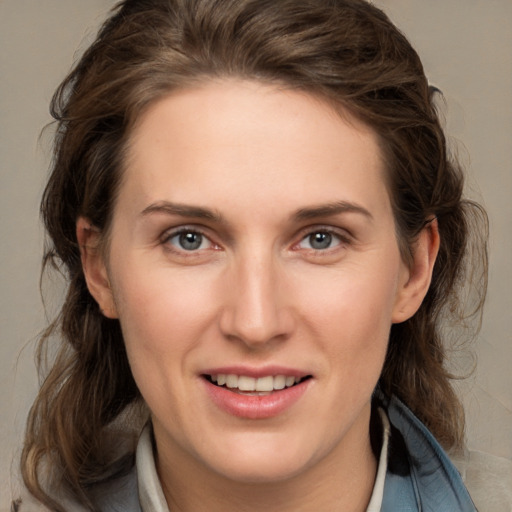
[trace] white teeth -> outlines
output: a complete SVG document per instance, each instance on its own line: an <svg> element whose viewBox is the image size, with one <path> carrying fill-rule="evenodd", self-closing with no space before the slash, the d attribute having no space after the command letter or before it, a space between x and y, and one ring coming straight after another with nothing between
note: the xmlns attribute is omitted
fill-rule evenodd
<svg viewBox="0 0 512 512"><path fill-rule="evenodd" d="M237 388L241 391L252 392L271 392L274 390L281 390L286 387L290 387L300 382L302 379L298 377L280 375L274 376L268 376L257 378L241 375L240 376L232 374L220 374L216 375L211 375L211 380L221 386L225 386L231 389Z"/></svg>
<svg viewBox="0 0 512 512"><path fill-rule="evenodd" d="M274 377L273 382L274 380L273 385L274 389L279 390L284 389L286 385L286 377L282 375L277 375L279 376Z"/></svg>
<svg viewBox="0 0 512 512"><path fill-rule="evenodd" d="M256 386L255 391L268 392L273 391L274 387L274 379L271 375L266 377L258 378L256 382Z"/></svg>
<svg viewBox="0 0 512 512"><path fill-rule="evenodd" d="M230 374L226 376L226 386L229 388L237 388L238 386L238 376Z"/></svg>
<svg viewBox="0 0 512 512"><path fill-rule="evenodd" d="M238 379L238 389L242 391L255 391L256 383L256 379L251 377L243 376L239 376Z"/></svg>

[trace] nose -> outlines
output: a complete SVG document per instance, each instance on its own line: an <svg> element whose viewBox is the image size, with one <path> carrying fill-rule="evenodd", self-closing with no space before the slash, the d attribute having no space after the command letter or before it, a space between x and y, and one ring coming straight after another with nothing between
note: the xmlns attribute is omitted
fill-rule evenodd
<svg viewBox="0 0 512 512"><path fill-rule="evenodd" d="M235 264L224 284L226 291L226 300L220 316L220 327L222 332L227 338L240 341L250 348L255 349L267 347L285 340L290 337L295 327L293 311L286 288L284 273L278 262L274 261L271 256L257 256L251 255Z"/></svg>

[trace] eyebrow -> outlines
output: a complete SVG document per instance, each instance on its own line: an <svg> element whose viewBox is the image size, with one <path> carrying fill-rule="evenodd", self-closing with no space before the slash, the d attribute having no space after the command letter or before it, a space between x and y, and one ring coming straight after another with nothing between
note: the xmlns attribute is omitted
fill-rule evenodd
<svg viewBox="0 0 512 512"><path fill-rule="evenodd" d="M210 209L198 206L188 205L166 201L160 201L147 206L140 214L144 216L155 213L161 213L169 215L175 215L188 218L194 218L203 219L222 224L228 224L220 213ZM355 203L344 201L337 201L331 203L323 204L299 209L291 216L292 220L298 221L302 221L348 213L356 213L364 216L373 221L373 215L365 208Z"/></svg>
<svg viewBox="0 0 512 512"><path fill-rule="evenodd" d="M337 201L334 202L300 209L296 211L292 217L299 221L309 220L321 217L325 217L332 216L344 213L355 213L360 214L366 217L370 220L373 220L373 216L370 211L358 204L347 201Z"/></svg>
<svg viewBox="0 0 512 512"><path fill-rule="evenodd" d="M187 205L178 203L174 203L166 201L160 201L150 205L143 210L140 215L144 216L155 213L161 213L169 215L177 215L182 217L203 219L219 223L225 223L223 217L216 211L198 206Z"/></svg>

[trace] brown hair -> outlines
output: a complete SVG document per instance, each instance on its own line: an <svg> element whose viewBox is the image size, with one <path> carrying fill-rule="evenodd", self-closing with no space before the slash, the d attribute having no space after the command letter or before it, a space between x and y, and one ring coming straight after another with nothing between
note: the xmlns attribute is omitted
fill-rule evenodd
<svg viewBox="0 0 512 512"><path fill-rule="evenodd" d="M133 461L108 457L108 434L116 426L127 431L129 413L141 404L140 396L130 371L118 321L105 318L88 291L83 274L75 231L76 218L84 215L107 236L130 129L145 108L171 90L216 77L231 76L281 84L317 95L351 112L374 129L379 136L389 173L389 185L402 255L407 262L416 237L430 218L437 217L442 242L429 291L417 315L404 323L392 326L388 352L379 386L385 393L398 395L420 417L446 447L462 445L464 414L450 383L450 375L445 366L445 349L441 335L441 321L451 315L459 321L480 311L486 285L485 213L476 205L462 198L463 178L459 166L447 157L446 142L419 57L405 38L380 10L362 0L126 0L118 5L92 45L58 89L52 101L52 113L58 123L52 172L42 202L42 213L51 242L45 257L64 272L70 284L61 314L42 337L39 356L52 333L60 328L62 344L30 413L21 467L27 487L39 500L57 511L63 508L49 496L39 476L41 463L57 471L56 479L92 510L87 491L92 484L117 476ZM479 292L475 308L465 314L460 301L460 287L471 277ZM479 243L468 247L468 234L473 223L483 226ZM473 275L473 268L483 272Z"/></svg>

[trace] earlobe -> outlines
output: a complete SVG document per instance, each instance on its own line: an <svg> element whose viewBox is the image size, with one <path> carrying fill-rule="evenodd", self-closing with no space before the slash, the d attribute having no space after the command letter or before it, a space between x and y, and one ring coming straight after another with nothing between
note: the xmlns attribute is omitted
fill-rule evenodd
<svg viewBox="0 0 512 512"><path fill-rule="evenodd" d="M404 271L402 282L400 282L393 311L392 323L400 323L406 321L414 315L421 305L427 293L430 286L434 266L440 246L440 239L437 219L433 218L421 231L413 248L413 256L411 264Z"/></svg>
<svg viewBox="0 0 512 512"><path fill-rule="evenodd" d="M81 217L77 220L76 227L77 240L80 248L82 266L87 286L91 294L98 304L100 309L105 317L113 319L117 317L117 312L111 288L103 253L99 248L100 236L100 232L87 218Z"/></svg>

